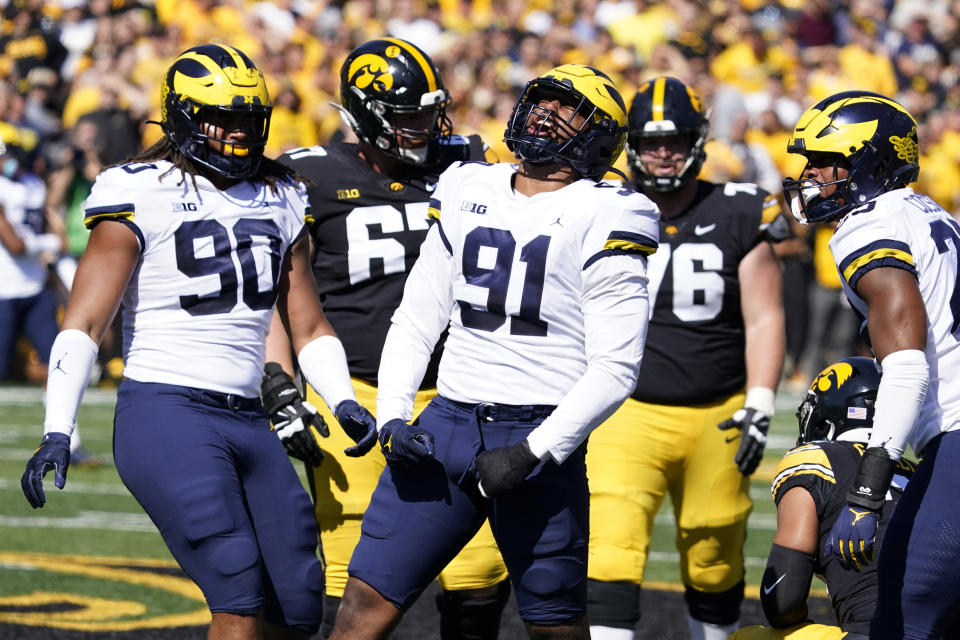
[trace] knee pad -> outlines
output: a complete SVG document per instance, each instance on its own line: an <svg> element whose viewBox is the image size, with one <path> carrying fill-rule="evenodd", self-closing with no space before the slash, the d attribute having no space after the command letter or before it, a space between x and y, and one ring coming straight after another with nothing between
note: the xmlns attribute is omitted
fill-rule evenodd
<svg viewBox="0 0 960 640"><path fill-rule="evenodd" d="M323 616L320 631L320 637L325 639L329 638L332 633L339 608L342 599L338 597L334 597L325 595L323 599Z"/></svg>
<svg viewBox="0 0 960 640"><path fill-rule="evenodd" d="M441 617L441 640L497 640L502 612L509 597L511 589L509 580L504 579L494 587L482 590L442 591L436 596L436 605Z"/></svg>
<svg viewBox="0 0 960 640"><path fill-rule="evenodd" d="M632 582L607 582L589 579L587 584L588 590L588 613L591 625L633 630L640 619L640 585Z"/></svg>
<svg viewBox="0 0 960 640"><path fill-rule="evenodd" d="M732 588L722 592L714 593L702 592L687 585L684 596L691 617L698 621L723 626L735 623L740 618L740 607L744 597L744 581L740 581Z"/></svg>
<svg viewBox="0 0 960 640"><path fill-rule="evenodd" d="M706 592L720 592L728 590L744 579L743 560L743 545L745 537L745 522L726 527L683 530L678 532L678 546L681 556L681 577L684 584Z"/></svg>

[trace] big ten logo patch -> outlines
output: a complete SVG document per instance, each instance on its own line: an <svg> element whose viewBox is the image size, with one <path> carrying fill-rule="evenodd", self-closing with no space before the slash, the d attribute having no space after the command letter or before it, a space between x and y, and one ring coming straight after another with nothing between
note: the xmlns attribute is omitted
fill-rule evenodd
<svg viewBox="0 0 960 640"><path fill-rule="evenodd" d="M468 201L462 201L460 207L461 211L480 214L486 214L487 210L487 205Z"/></svg>

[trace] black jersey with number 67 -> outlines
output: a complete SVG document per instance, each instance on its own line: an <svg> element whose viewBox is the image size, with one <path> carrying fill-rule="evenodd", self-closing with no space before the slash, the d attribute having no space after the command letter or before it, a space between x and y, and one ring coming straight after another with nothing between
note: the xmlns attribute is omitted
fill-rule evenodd
<svg viewBox="0 0 960 640"><path fill-rule="evenodd" d="M351 376L376 385L381 352L394 310L400 303L407 274L416 260L429 226L427 211L429 199L440 173L455 161L485 160L486 147L478 136L453 136L442 145L436 161L425 167L409 167L403 175L388 176L375 171L358 154L356 144L344 143L295 149L278 158L314 183L307 188L311 216L310 231L313 244L312 264L324 312L343 344L346 352ZM435 386L439 346L421 385L425 388Z"/></svg>
<svg viewBox="0 0 960 640"><path fill-rule="evenodd" d="M745 255L762 240L783 240L789 230L776 197L750 183L713 183L699 181L695 201L682 215L659 220L660 244L656 253L650 256L648 266L651 317L637 385L633 397L643 402L672 405L698 405L725 398L743 388L746 382L745 339L740 297L751 293L740 291L738 268Z"/></svg>

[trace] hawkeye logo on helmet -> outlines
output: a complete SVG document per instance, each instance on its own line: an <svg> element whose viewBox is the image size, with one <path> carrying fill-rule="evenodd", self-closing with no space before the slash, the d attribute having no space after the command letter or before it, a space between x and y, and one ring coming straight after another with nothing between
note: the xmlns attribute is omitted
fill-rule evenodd
<svg viewBox="0 0 960 640"><path fill-rule="evenodd" d="M352 84L362 90L369 87L378 92L387 92L394 86L394 77L389 71L389 65L382 57L372 54L359 55L350 65L347 76Z"/></svg>
<svg viewBox="0 0 960 640"><path fill-rule="evenodd" d="M816 378L811 386L811 389L823 392L833 388L840 388L853 373L853 367L849 364L845 362L839 362L824 371Z"/></svg>

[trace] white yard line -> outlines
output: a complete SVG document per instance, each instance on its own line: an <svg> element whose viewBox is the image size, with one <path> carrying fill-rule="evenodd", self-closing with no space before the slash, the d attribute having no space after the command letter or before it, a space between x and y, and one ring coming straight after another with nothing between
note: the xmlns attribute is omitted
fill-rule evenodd
<svg viewBox="0 0 960 640"><path fill-rule="evenodd" d="M81 511L77 515L67 517L21 516L12 516L0 515L0 527L16 528L35 527L65 529L73 529L157 533L156 527L146 514L142 513L108 512L96 511Z"/></svg>

